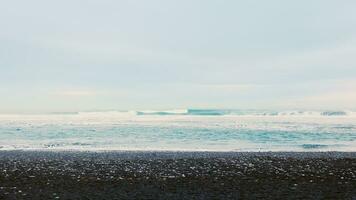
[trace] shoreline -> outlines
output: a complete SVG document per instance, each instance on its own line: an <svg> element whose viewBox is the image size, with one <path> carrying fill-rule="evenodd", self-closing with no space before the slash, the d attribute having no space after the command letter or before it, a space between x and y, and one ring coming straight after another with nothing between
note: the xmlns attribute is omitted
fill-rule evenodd
<svg viewBox="0 0 356 200"><path fill-rule="evenodd" d="M0 199L356 199L356 152L195 152L119 151L97 152L59 151L0 151Z"/></svg>
<svg viewBox="0 0 356 200"><path fill-rule="evenodd" d="M99 156L104 155L107 157L126 159L130 158L134 159L141 158L174 159L185 158L203 158L226 157L238 158L239 157L249 157L253 156L266 157L275 157L296 158L294 159L303 158L356 158L356 151L178 151L164 150L160 151L156 150L106 150L99 151L83 150L58 150L0 150L0 160L4 155L13 156L20 156L25 154L27 156L52 156L56 155L59 156L63 155L67 156Z"/></svg>

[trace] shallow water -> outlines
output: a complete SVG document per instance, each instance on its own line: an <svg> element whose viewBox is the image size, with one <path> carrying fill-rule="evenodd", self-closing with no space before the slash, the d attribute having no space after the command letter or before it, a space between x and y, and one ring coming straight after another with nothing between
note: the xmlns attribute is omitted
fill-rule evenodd
<svg viewBox="0 0 356 200"><path fill-rule="evenodd" d="M235 112L223 110L204 110L182 111L178 110L169 112L165 111L155 112L151 111L129 112L109 112L33 115L0 115L0 150L7 150L19 149L24 150L138 150L156 150L163 151L167 150L182 151L356 151L356 116L348 113L332 112L274 112Z"/></svg>

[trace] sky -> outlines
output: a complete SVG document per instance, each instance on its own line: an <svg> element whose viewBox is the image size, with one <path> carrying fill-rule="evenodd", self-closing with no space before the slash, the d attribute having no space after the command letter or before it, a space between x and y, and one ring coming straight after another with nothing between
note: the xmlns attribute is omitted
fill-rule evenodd
<svg viewBox="0 0 356 200"><path fill-rule="evenodd" d="M296 1L274 0L267 1L215 0L65 0L58 1L37 0L3 0L0 9L0 113L23 112L61 112L84 111L195 108L274 109L356 109L356 0L302 0Z"/></svg>

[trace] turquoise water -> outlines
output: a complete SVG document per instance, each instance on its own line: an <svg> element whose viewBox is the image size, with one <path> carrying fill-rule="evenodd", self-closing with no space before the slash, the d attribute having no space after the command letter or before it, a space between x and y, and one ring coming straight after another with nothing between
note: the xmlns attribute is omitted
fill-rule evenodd
<svg viewBox="0 0 356 200"><path fill-rule="evenodd" d="M61 114L31 115L0 115L0 150L20 149L25 150L98 150L156 150L163 151L167 150L180 151L356 151L356 118L353 112L336 111L330 112L294 111L282 112L219 110L175 110L173 111L105 112Z"/></svg>

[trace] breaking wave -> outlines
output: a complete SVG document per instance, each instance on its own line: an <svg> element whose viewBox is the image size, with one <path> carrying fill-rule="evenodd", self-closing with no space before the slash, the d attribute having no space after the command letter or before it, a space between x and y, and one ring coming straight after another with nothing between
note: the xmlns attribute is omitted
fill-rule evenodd
<svg viewBox="0 0 356 200"><path fill-rule="evenodd" d="M287 116L304 116L317 117L348 116L356 116L356 111L337 111L339 110L331 111L300 111L296 110L292 111L274 111L252 110L244 110L222 109L175 109L173 110L151 110L129 111L117 111L95 112L83 112L77 113L80 115L99 116L103 115L108 116L108 115L113 116L142 116L146 115L157 116L177 116L181 115L196 116Z"/></svg>
<svg viewBox="0 0 356 200"><path fill-rule="evenodd" d="M356 151L356 115L350 111L269 111L214 109L181 109L176 110L115 111L99 112L64 113L42 114L0 115L0 150L62 150L107 151L113 150L172 151Z"/></svg>

